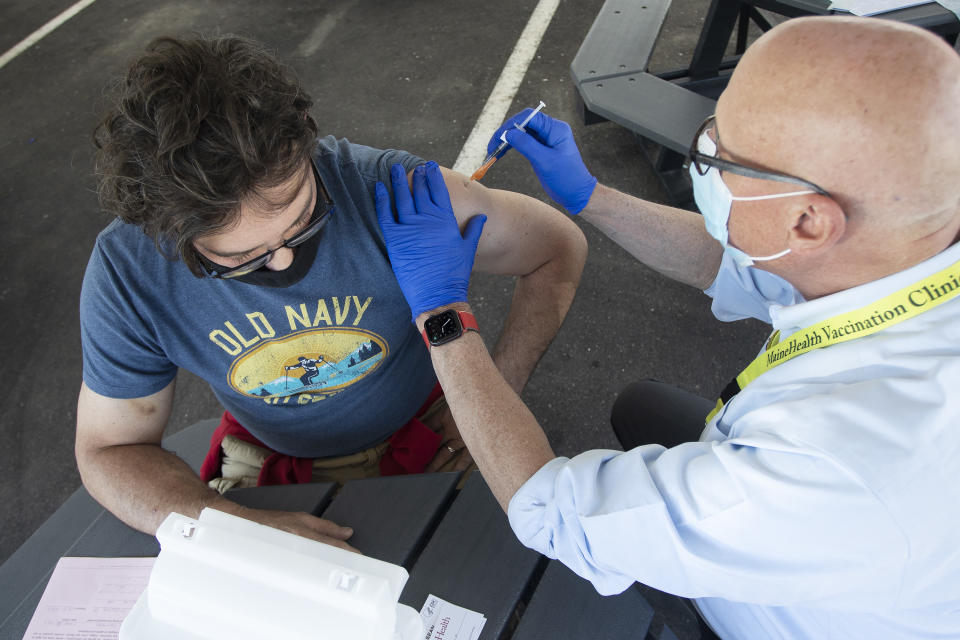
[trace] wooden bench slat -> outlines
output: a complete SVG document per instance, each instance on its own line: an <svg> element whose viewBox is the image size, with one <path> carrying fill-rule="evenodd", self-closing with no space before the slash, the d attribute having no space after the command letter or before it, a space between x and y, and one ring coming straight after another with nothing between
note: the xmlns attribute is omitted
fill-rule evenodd
<svg viewBox="0 0 960 640"><path fill-rule="evenodd" d="M620 640L624 638L645 638L655 612L638 589L630 588L616 596L600 596L590 582L578 576L555 559L549 565L538 585L521 619L512 640L568 639L590 638L594 640Z"/></svg>
<svg viewBox="0 0 960 640"><path fill-rule="evenodd" d="M340 525L353 527L355 533L348 542L366 555L410 569L415 554L423 547L427 535L442 515L456 488L461 473L435 473L395 477L388 485L375 479L351 481L345 484L322 516Z"/></svg>
<svg viewBox="0 0 960 640"><path fill-rule="evenodd" d="M329 503L336 489L336 484L328 482L288 485L278 485L255 487L229 490L223 496L248 508L271 510L302 512L318 515L322 513Z"/></svg>
<svg viewBox="0 0 960 640"><path fill-rule="evenodd" d="M670 5L670 0L606 0L595 19L571 65L571 72L575 84L621 74L640 72L646 70L649 59L661 30L663 22Z"/></svg>
<svg viewBox="0 0 960 640"><path fill-rule="evenodd" d="M672 150L685 155L698 127L706 117L714 112L716 101L700 95L648 73L630 75L581 84L580 91L586 107L591 111Z"/></svg>
<svg viewBox="0 0 960 640"><path fill-rule="evenodd" d="M499 506L479 473L475 472L466 483L414 566L410 580L401 594L400 601L419 611L430 593L455 604L479 612L488 618L479 640L494 640L500 637L524 591L542 559L539 554L522 546L510 529L506 515Z"/></svg>

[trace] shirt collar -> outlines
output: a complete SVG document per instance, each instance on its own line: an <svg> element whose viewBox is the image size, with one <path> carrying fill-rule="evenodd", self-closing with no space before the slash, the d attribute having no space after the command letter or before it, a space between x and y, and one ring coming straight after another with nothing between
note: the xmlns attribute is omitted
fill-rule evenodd
<svg viewBox="0 0 960 640"><path fill-rule="evenodd" d="M773 328L789 333L812 325L831 317L866 305L948 267L960 259L960 241L932 257L907 269L871 282L813 300L786 307L773 305L770 310Z"/></svg>

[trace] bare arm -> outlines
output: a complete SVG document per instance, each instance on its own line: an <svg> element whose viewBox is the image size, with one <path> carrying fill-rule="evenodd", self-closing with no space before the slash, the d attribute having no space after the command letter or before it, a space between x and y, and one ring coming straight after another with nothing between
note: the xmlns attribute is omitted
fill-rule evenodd
<svg viewBox="0 0 960 640"><path fill-rule="evenodd" d="M499 503L505 508L520 486L544 464L555 457L545 435L508 380L500 373L477 332L466 332L455 341L430 349L433 365L464 442L474 457ZM450 300L463 300L462 280L467 274L469 259L480 252L474 248L486 238L496 248L499 238L496 233L486 236L491 221L489 217L481 235L476 221L468 226L466 237L462 237L464 221L480 211L457 211L452 191L474 186L452 183L448 174L429 162L416 176L411 191L396 172L390 175L399 218L395 219L387 190L380 185L377 189L376 208L392 265L400 286L411 308L420 310L415 321L419 332L432 314L447 308L470 311L467 302L456 302L425 311L435 299L435 290L423 291L425 283L438 284L442 296ZM548 209L544 219L570 222L566 217ZM524 229L521 225L518 234L535 232L538 227ZM441 225L442 233L427 232L435 225ZM414 215L420 208L430 215Z"/></svg>
<svg viewBox="0 0 960 640"><path fill-rule="evenodd" d="M462 437L499 504L506 511L512 497L534 473L555 456L543 431L530 411L500 374L480 337L471 331L460 338L442 346L431 348L432 360L439 380L444 389ZM422 314L416 321L421 332L428 314ZM468 312L468 305L459 303L450 306Z"/></svg>
<svg viewBox="0 0 960 640"><path fill-rule="evenodd" d="M443 173L461 230L470 218L480 213L488 215L474 264L474 271L518 276L511 306L504 328L493 351L493 361L513 390L520 393L537 363L559 330L573 299L587 255L586 239L575 224L550 206L522 194L490 189L455 172L444 169Z"/></svg>
<svg viewBox="0 0 960 640"><path fill-rule="evenodd" d="M171 411L174 388L173 381L166 388L149 396L132 399L116 399L99 395L83 384L78 401L76 442L75 449L78 466L85 487L96 500L128 525L152 535L169 513L174 512L197 518L204 507L209 507L349 549L345 541L352 531L308 514L248 509L223 497L205 485L186 463L159 445Z"/></svg>
<svg viewBox="0 0 960 640"><path fill-rule="evenodd" d="M705 230L702 218L699 214L639 199L598 183L587 205L579 215L589 222L643 263L667 277L703 290L709 287L715 278L721 262L722 248Z"/></svg>

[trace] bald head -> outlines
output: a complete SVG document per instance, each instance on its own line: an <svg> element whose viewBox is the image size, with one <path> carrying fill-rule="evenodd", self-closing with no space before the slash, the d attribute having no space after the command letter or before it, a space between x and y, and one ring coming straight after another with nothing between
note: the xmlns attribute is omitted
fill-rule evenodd
<svg viewBox="0 0 960 640"><path fill-rule="evenodd" d="M858 18L820 17L789 20L763 35L744 55L717 106L717 122L724 146L732 156L810 180L827 190L848 214L849 233L871 235L894 232L908 239L921 238L960 221L960 59L941 39L924 30L888 20Z"/></svg>

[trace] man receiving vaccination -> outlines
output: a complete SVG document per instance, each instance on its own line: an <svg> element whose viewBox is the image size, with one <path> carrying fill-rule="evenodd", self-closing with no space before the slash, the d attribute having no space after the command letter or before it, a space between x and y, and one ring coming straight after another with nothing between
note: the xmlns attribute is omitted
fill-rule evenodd
<svg viewBox="0 0 960 640"><path fill-rule="evenodd" d="M100 234L88 265L81 298L83 381L78 404L76 455L83 482L93 497L128 524L151 535L172 510L195 518L204 506L345 547L351 530L308 514L245 509L217 493L234 486L347 479L372 475L466 468L472 462L441 395L422 337L410 322L409 310L392 272L374 210L374 184L401 179L423 161L407 152L373 149L330 136L318 138L310 98L284 68L256 42L230 37L211 40L159 39L131 66L114 105L95 133L101 203L116 219ZM518 393L564 319L585 262L586 242L576 225L529 196L487 189L431 162L447 179L453 206L467 236L480 238L480 212L488 218L475 260L477 270L518 276L513 303L494 356L504 376ZM159 446L172 409L177 369L187 369L208 382L226 411L199 478L184 462Z"/></svg>

